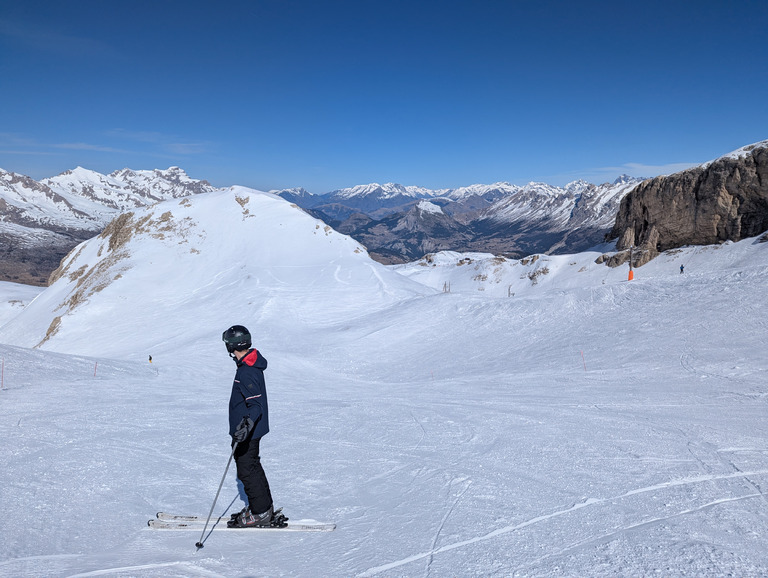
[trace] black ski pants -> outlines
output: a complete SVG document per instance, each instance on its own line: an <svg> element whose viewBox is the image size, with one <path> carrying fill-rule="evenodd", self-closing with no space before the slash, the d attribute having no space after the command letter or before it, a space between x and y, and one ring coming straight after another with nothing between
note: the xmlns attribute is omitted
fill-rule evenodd
<svg viewBox="0 0 768 578"><path fill-rule="evenodd" d="M273 502L268 481L260 461L259 448L261 438L249 438L237 445L234 455L238 477L243 484L251 512L255 514L261 514L273 506Z"/></svg>

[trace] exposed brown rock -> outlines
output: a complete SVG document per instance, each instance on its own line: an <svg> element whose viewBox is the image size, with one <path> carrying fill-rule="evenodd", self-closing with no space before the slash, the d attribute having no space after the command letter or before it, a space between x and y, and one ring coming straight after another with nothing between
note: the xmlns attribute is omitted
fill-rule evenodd
<svg viewBox="0 0 768 578"><path fill-rule="evenodd" d="M642 182L623 199L613 228L608 237L617 239L617 250L621 251L633 246L641 250L633 264L639 266L666 250L687 245L717 244L728 240L735 241L759 235L768 229L768 140L740 150L738 155L728 155L708 164L664 177L659 177Z"/></svg>

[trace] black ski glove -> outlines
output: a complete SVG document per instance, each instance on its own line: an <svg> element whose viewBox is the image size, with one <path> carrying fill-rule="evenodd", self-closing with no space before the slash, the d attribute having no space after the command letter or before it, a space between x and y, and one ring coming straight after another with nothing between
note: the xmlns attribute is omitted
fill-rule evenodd
<svg viewBox="0 0 768 578"><path fill-rule="evenodd" d="M248 436L254 425L253 420L247 416L242 419L235 432L233 436L233 440L238 443L243 442Z"/></svg>

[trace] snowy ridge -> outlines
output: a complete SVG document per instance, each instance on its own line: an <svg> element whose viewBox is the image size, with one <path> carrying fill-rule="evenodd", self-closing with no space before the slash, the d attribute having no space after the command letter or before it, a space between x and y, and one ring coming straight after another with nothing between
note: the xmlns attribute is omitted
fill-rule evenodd
<svg viewBox="0 0 768 578"><path fill-rule="evenodd" d="M410 198L415 200L441 198L457 201L465 200L471 197L504 198L520 195L556 197L566 194L571 196L580 194L584 191L595 186L585 181L577 180L560 187L538 182L531 182L523 186L502 182L490 184L477 184L456 188L436 189L392 183L385 184L371 183L345 188L322 194L312 194L301 188L276 190L270 192L290 198L303 198L311 201L310 206L325 202L359 200L367 198L385 201L401 197ZM613 183L600 185L599 191L611 191L613 185L623 189L623 185L640 183L642 179L622 175Z"/></svg>
<svg viewBox="0 0 768 578"><path fill-rule="evenodd" d="M763 140L740 148L703 164L698 167L704 169L716 162L723 159L741 159L751 154L755 149L762 148L768 148L768 140Z"/></svg>
<svg viewBox="0 0 768 578"><path fill-rule="evenodd" d="M29 226L39 225L69 229L99 230L115 216L121 212L161 201L215 190L209 183L189 178L183 170L177 167L172 167L166 170L134 171L126 169L105 175L80 167L38 182L26 176L0 170L0 197L7 205L11 218L19 219Z"/></svg>
<svg viewBox="0 0 768 578"><path fill-rule="evenodd" d="M497 201L483 212L481 218L498 223L545 223L548 229L566 229L575 224L588 224L595 228L610 228L622 198L643 179L622 176L613 183L606 183L598 186L582 181L575 181L562 188L540 183L531 183L521 188L514 194Z"/></svg>
<svg viewBox="0 0 768 578"><path fill-rule="evenodd" d="M74 204L80 204L84 210L94 212L110 220L118 213L135 208L150 205L159 201L183 197L202 192L210 192L215 189L206 182L193 180L180 167L171 167L166 170L149 170L135 171L127 168L105 175L80 167L40 182L67 197Z"/></svg>
<svg viewBox="0 0 768 578"><path fill-rule="evenodd" d="M57 226L70 229L93 228L96 220L92 215L78 207L78 201L72 202L68 195L62 191L53 189L42 183L38 183L30 178L16 173L0 170L0 199L4 204L3 221L26 225L40 224L46 226Z"/></svg>
<svg viewBox="0 0 768 578"><path fill-rule="evenodd" d="M83 243L73 250L54 274L54 281L24 312L2 329L12 335L18 333L15 343L22 346L94 354L93 330L83 323L72 325L71 318L108 315L118 327L123 319L143 320L149 328L155 325L152 319L188 316L193 303L204 303L208 296L230 294L233 302L245 296L263 306L271 301L271 287L275 282L284 289L312 278L315 289L283 312L262 312L268 316L303 315L307 323L333 315L334 307L342 307L350 300L371 312L397 298L429 292L421 285L410 282L370 260L365 250L355 241L339 233L274 195L236 186L231 188L160 203L120 215L97 237ZM171 337L173 329L165 324L145 333L140 346L146 349ZM114 326L105 352L126 352L129 346L115 335ZM129 288L153 280L151 297ZM220 262L227 265L211 279L211 264ZM334 306L314 307L325 301L332 292ZM201 310L200 319L222 314ZM172 296L188 293L189 297L179 302ZM165 274L156 279L158 269ZM131 298L116 298L127 293Z"/></svg>
<svg viewBox="0 0 768 578"><path fill-rule="evenodd" d="M432 191L420 187L410 186L405 186L394 183L388 183L381 185L377 183L373 183L337 190L327 194L330 198L349 199L357 197L369 197L374 196L378 198L385 199L400 196L419 198L427 196L432 196Z"/></svg>

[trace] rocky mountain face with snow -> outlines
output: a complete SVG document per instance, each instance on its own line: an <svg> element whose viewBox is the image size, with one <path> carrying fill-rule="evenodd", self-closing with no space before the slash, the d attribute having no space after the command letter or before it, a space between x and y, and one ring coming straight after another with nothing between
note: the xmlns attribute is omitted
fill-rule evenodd
<svg viewBox="0 0 768 578"><path fill-rule="evenodd" d="M371 256L384 263L401 263L417 259L426 254L451 249L456 246L469 247L473 239L466 227L451 216L445 213L439 204L425 200L420 200L403 212L392 213L378 220L357 212L335 227L338 231L350 235L367 247Z"/></svg>
<svg viewBox="0 0 768 578"><path fill-rule="evenodd" d="M136 171L126 169L105 175L79 167L39 182L26 176L0 169L0 279L35 285L45 285L49 275L56 268L63 257L77 244L100 233L113 218L126 211L150 205L163 200L184 197L197 193L215 190L208 182L191 179L181 168L173 167L166 170Z"/></svg>
<svg viewBox="0 0 768 578"><path fill-rule="evenodd" d="M613 260L619 262L628 260L630 247L638 248L633 253L633 263L638 266L644 264L665 250L688 245L705 245L737 240L758 235L768 229L768 139L742 148L708 163L671 175L647 180L639 185L623 199L609 237L617 240L617 248L622 252Z"/></svg>
<svg viewBox="0 0 768 578"><path fill-rule="evenodd" d="M627 179L598 186L579 181L562 188L536 183L520 186L503 183L437 190L394 184L367 184L316 196L301 188L274 192L365 245L373 258L383 263L402 263L420 258L425 254L445 250L488 252L517 258L533 253L577 251L599 243L611 225L619 200L639 179ZM122 213L162 201L217 190L206 181L192 179L177 166L166 170L136 171L125 169L104 175L79 167L39 182L23 175L0 170L0 279L36 285L46 285L49 276L67 253L79 243L100 233L111 220Z"/></svg>
<svg viewBox="0 0 768 578"><path fill-rule="evenodd" d="M606 257L613 266L627 261L630 246L638 247L633 261L638 267L666 249L693 244L708 244L754 236L768 229L768 141L763 141L692 169L673 175L646 180L624 177L600 186L577 180L561 188L538 182L520 186L505 183L436 190L396 184L367 184L316 196L301 188L272 191L364 245L373 259L386 264L405 263L439 251L479 252L514 258L537 254L560 254L582 252L609 239L618 239L619 254ZM194 180L176 166L166 170L136 171L126 169L106 175L80 168L38 182L26 176L0 170L0 280L44 286L65 255L80 242L98 235L115 216L163 201L219 190L203 180Z"/></svg>
<svg viewBox="0 0 768 578"><path fill-rule="evenodd" d="M580 251L601 243L611 228L621 198L643 179L620 177L616 182L597 185L578 180L562 188L535 182L524 186L501 183L452 189L432 190L395 184L372 184L345 189L322 195L297 194L293 191L274 191L326 221L339 231L350 235L365 244L372 256L383 263L402 263L417 259L429 252L444 250L486 252L516 258L535 253L559 253Z"/></svg>
<svg viewBox="0 0 768 578"><path fill-rule="evenodd" d="M130 345L126 339L151 351L161 343L172 343L180 326L189 321L192 310L203 309L193 315L199 330L185 332L184 340L191 350L208 350L211 343L210 327L221 323L221 312L212 311L204 303L242 303L253 317L274 336L289 318L300 318L305 332L350 313L373 312L396 301L434 292L372 261L360 243L331 229L296 206L270 194L236 186L176 199L171 199L121 213L104 230L69 253L50 277L51 284L28 307L2 327L18 346L63 351L119 356ZM93 339L93 323L73 323L74 318L90 318L98 325L98 320L109 319L109 343ZM279 301L284 304L275 308L274 293L276 285L283 295L294 294ZM148 328L141 336L126 328L130 325ZM207 345L194 348L197 338ZM249 255L247 245L257 248Z"/></svg>

